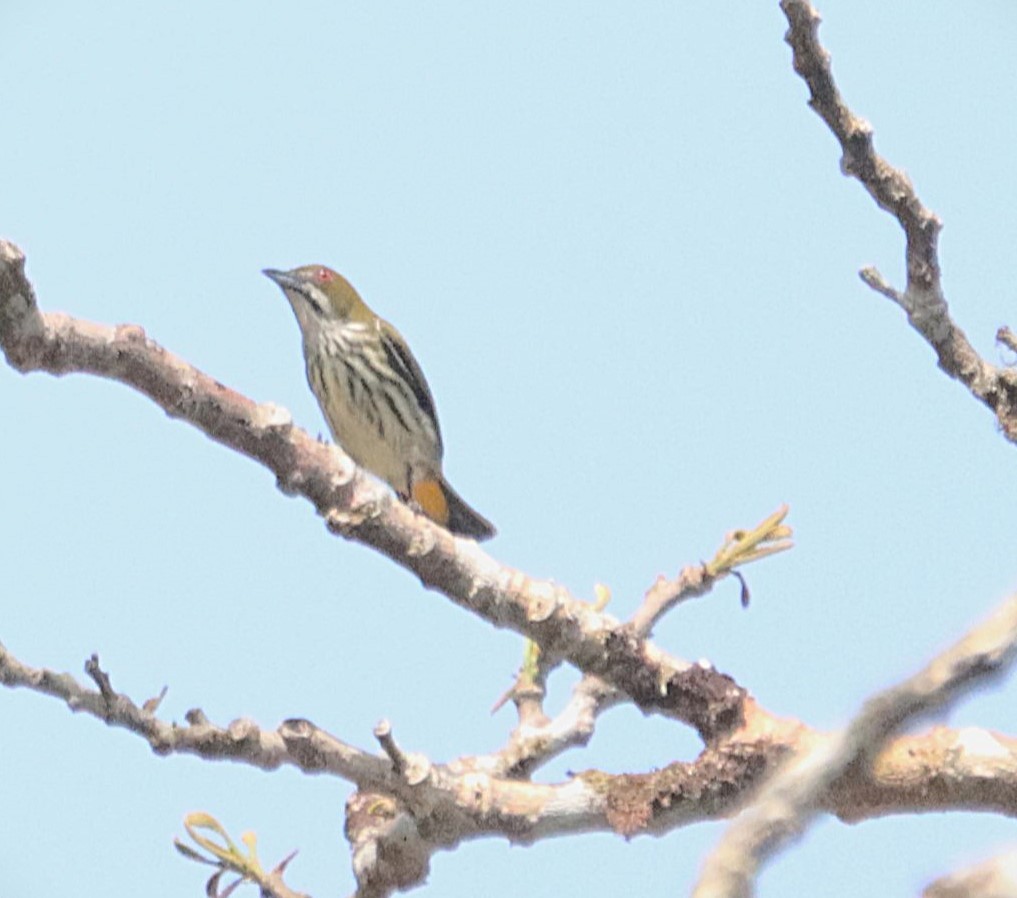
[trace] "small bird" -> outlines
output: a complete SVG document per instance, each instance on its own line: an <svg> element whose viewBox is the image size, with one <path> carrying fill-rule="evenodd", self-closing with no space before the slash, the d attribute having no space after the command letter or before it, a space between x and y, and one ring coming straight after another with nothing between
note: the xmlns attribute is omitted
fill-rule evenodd
<svg viewBox="0 0 1017 898"><path fill-rule="evenodd" d="M281 287L293 310L302 333L307 379L334 437L356 463L387 482L403 500L412 502L428 517L454 533L484 541L496 534L494 527L463 500L445 480L442 470L443 446L433 398L420 367L398 331L369 308L351 284L338 273L323 265L308 265L285 271L264 268L263 273Z"/></svg>

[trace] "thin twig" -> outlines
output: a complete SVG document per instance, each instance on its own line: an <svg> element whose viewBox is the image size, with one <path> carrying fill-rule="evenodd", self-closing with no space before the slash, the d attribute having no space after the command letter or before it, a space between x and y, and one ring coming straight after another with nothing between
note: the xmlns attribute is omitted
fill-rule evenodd
<svg viewBox="0 0 1017 898"><path fill-rule="evenodd" d="M997 330L996 337L997 342L1014 352L1017 352L1017 337L1008 326L1002 326Z"/></svg>
<svg viewBox="0 0 1017 898"><path fill-rule="evenodd" d="M173 842L180 855L196 862L215 867L217 872L211 875L206 885L206 895L210 898L229 898L242 883L249 882L258 885L262 898L308 898L307 894L294 891L284 882L285 869L297 854L293 851L268 872L264 870L258 857L254 833L246 833L241 837L244 847L240 848L230 837L223 826L213 816L199 812L188 815L183 822L188 835L206 854L200 852L178 839ZM234 874L238 879L222 888L222 881L227 874Z"/></svg>
<svg viewBox="0 0 1017 898"><path fill-rule="evenodd" d="M660 577L647 592L641 605L631 620L634 632L640 636L647 636L660 618L679 603L707 594L718 580L731 574L737 575L741 582L743 607L748 605L748 589L737 568L792 548L792 529L784 523L788 513L788 507L783 505L754 528L747 530L737 530L727 535L722 546L710 561L685 567L676 579L670 581Z"/></svg>
<svg viewBox="0 0 1017 898"><path fill-rule="evenodd" d="M406 756L396 743L392 733L391 723L383 718L374 728L374 735L392 762L394 773L401 775L406 768L407 764Z"/></svg>

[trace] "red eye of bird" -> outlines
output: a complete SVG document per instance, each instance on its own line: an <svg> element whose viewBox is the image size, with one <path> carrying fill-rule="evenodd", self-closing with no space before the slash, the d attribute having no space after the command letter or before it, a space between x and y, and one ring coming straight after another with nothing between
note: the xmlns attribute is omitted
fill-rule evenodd
<svg viewBox="0 0 1017 898"><path fill-rule="evenodd" d="M327 283L334 279L334 273L327 268L321 268L317 273L317 279L322 283Z"/></svg>

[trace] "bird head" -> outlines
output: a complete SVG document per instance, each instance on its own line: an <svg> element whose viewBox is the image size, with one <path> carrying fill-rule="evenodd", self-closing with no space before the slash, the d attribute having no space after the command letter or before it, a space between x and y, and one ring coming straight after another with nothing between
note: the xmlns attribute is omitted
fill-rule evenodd
<svg viewBox="0 0 1017 898"><path fill-rule="evenodd" d="M352 285L341 275L324 265L306 265L287 271L264 269L263 273L277 284L285 293L305 333L310 325L331 321L339 323L369 321L373 315Z"/></svg>

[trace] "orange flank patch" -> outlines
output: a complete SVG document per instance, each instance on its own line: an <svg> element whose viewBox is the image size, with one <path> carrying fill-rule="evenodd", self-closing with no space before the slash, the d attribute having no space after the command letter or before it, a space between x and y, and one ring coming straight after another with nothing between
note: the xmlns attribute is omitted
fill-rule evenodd
<svg viewBox="0 0 1017 898"><path fill-rule="evenodd" d="M443 525L447 524L449 517L449 510L444 491L440 482L436 480L424 480L413 483L412 488L412 498L427 517L438 523Z"/></svg>

